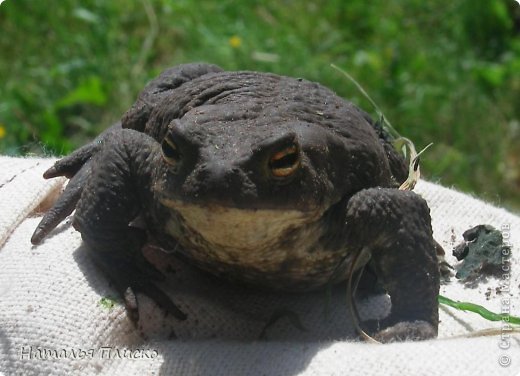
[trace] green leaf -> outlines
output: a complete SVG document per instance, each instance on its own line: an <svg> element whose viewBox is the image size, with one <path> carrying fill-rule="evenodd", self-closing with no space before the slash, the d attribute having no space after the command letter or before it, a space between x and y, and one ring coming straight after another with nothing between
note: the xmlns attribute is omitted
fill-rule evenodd
<svg viewBox="0 0 520 376"><path fill-rule="evenodd" d="M99 23L99 19L100 20L98 15L85 8L78 8L74 9L73 14L75 17L88 23L90 23L94 24Z"/></svg>
<svg viewBox="0 0 520 376"><path fill-rule="evenodd" d="M101 306L109 310L113 308L117 303L118 302L114 299L110 297L104 297L100 299L99 304Z"/></svg>
<svg viewBox="0 0 520 376"><path fill-rule="evenodd" d="M73 90L66 95L55 104L55 108L57 109L71 106L79 104L87 104L102 105L107 102L107 96L103 89L100 78L96 76L91 76L84 80Z"/></svg>
<svg viewBox="0 0 520 376"><path fill-rule="evenodd" d="M46 125L46 129L42 131L42 138L44 138L44 141L50 141L57 138L61 135L63 129L63 125L57 115L55 110L51 108L46 111L43 115L43 119Z"/></svg>

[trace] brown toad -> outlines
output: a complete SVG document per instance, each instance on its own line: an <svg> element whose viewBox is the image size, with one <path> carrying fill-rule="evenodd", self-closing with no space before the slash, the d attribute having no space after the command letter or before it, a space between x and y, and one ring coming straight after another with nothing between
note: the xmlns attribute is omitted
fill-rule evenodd
<svg viewBox="0 0 520 376"><path fill-rule="evenodd" d="M383 340L432 338L437 335L439 274L427 203L416 194L396 189L406 177L406 164L393 149L385 132L373 123L368 115L321 85L303 80L256 72L226 72L213 65L189 64L168 69L147 85L132 108L114 125L92 142L59 161L45 173L45 179L62 175L71 178L67 188L36 229L31 241L38 244L52 229L75 209L73 223L94 257L123 297L131 320L138 321L136 291L147 295L181 320L185 316L153 282L158 274L142 255L141 246L151 239L165 249L175 250L181 257L204 270L231 280L285 291L305 291L322 288L329 283L345 280L356 254L363 248L372 257L368 261L391 298L392 309L376 336ZM144 220L145 230L131 225L136 218Z"/></svg>

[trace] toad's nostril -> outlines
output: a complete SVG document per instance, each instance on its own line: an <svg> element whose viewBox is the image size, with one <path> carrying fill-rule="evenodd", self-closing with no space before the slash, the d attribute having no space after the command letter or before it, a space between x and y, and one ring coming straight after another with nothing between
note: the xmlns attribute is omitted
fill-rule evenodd
<svg viewBox="0 0 520 376"><path fill-rule="evenodd" d="M183 191L188 197L197 201L219 203L225 205L236 206L258 196L256 186L241 168L232 167L222 162L200 164L190 175L186 180L183 186Z"/></svg>

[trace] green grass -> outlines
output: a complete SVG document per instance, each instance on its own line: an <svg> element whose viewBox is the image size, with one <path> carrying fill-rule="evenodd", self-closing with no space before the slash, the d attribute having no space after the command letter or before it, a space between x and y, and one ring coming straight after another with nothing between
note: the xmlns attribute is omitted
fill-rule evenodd
<svg viewBox="0 0 520 376"><path fill-rule="evenodd" d="M490 311L484 307L473 303L467 302L454 301L444 296L440 295L439 294L438 299L439 303L446 305L459 310L472 312L477 314L487 320L492 321L502 321L516 325L520 325L520 317L510 315L509 313L497 313Z"/></svg>
<svg viewBox="0 0 520 376"><path fill-rule="evenodd" d="M282 1L239 1L149 0L134 1L74 0L48 1L8 0L0 6L0 83L0 153L14 155L37 154L65 154L88 141L124 113L145 83L165 68L176 64L195 61L213 62L229 70L241 69L267 71L319 81L370 112L372 107L354 85L329 66L333 63L347 71L364 87L401 134L412 139L419 150L430 142L435 143L422 158L422 173L426 178L467 191L514 210L520 209L520 60L520 7L512 0L464 0L428 2L416 0L333 0L325 2L288 0Z"/></svg>

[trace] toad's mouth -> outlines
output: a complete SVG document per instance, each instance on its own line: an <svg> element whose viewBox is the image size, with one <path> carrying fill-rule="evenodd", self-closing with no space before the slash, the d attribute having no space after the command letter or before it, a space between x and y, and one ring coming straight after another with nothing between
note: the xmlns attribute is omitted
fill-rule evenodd
<svg viewBox="0 0 520 376"><path fill-rule="evenodd" d="M316 221L323 214L323 210L318 209L311 211L263 209L242 209L212 204L204 205L191 204L176 200L164 199L161 203L178 214L180 224L184 229L197 234L206 242L216 247L231 248L244 251L249 250L258 250L284 241L288 234ZM184 236L180 232L180 228L176 228L170 224L169 233L180 239Z"/></svg>

